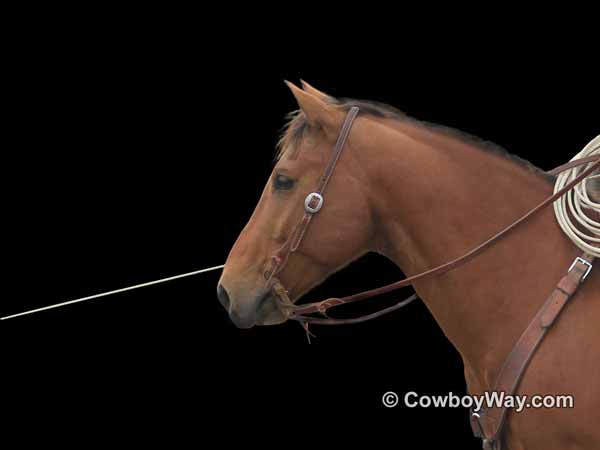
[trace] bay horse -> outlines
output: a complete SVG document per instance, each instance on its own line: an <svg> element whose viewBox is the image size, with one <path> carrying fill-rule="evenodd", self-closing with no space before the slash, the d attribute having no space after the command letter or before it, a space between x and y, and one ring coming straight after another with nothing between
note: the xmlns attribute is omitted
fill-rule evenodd
<svg viewBox="0 0 600 450"><path fill-rule="evenodd" d="M534 166L494 146L450 129L419 122L388 106L373 102L334 98L303 82L303 88L287 83L299 105L279 143L277 161L252 216L231 249L217 288L218 297L237 327L279 324L290 318L283 303L274 295L267 270L272 256L287 242L303 215L305 198L322 175L348 111L356 107L360 108L327 189L326 207L316 214L297 251L293 253L277 277L292 304L335 272L370 251L389 257L409 278L463 254L553 194L553 178ZM413 283L415 290L462 357L468 390L475 395L491 390L508 354L570 265L581 253L558 226L552 208L545 208L471 261L451 271ZM502 449L599 449L600 441L600 274L594 270L539 346L518 387L518 394L571 394L575 400L573 409L532 409L508 416L500 444Z"/></svg>

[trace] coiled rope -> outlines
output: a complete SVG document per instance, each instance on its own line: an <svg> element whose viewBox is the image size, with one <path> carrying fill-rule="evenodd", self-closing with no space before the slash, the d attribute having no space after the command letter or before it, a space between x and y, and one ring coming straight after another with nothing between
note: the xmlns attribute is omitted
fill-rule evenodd
<svg viewBox="0 0 600 450"><path fill-rule="evenodd" d="M598 198L590 198L588 183L592 182L600 184L600 173L595 172L560 198L553 204L557 220L564 233L583 251L595 257L600 257L600 223L596 221L600 213L600 205ZM576 177L587 168L592 163L573 168L558 175L554 189L555 193ZM600 154L600 134L588 143L582 151L573 157L571 161L578 159ZM595 213L595 220L590 218Z"/></svg>

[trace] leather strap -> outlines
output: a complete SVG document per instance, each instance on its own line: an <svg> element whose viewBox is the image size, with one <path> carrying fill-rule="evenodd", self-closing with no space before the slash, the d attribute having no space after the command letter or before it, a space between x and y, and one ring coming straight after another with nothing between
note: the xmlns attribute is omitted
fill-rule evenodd
<svg viewBox="0 0 600 450"><path fill-rule="evenodd" d="M359 107L354 106L349 109L339 135L338 136L334 149L328 164L321 178L316 192L322 195L333 173L345 144L354 121L359 112Z"/></svg>
<svg viewBox="0 0 600 450"><path fill-rule="evenodd" d="M294 230L290 238L284 244L274 255L271 260L272 267L265 272L264 276L268 284L284 268L291 253L295 252L299 247L305 235L313 216L318 212L316 201L317 197L313 197L306 207L303 217ZM359 108L354 106L349 109L335 144L332 154L315 191L309 195L317 194L323 198L323 195L343 150L354 121L359 112Z"/></svg>
<svg viewBox="0 0 600 450"><path fill-rule="evenodd" d="M548 174L553 175L557 175L560 173L570 169L587 163L591 163L597 160L598 155L593 155L586 157L577 159L561 165L547 172Z"/></svg>
<svg viewBox="0 0 600 450"><path fill-rule="evenodd" d="M496 392L503 392L507 395L514 395L529 363L546 334L554 323L566 304L575 294L591 268L593 257L584 253L581 257L576 259L570 270L559 282L556 287L521 336L506 359L497 378L494 390ZM508 412L508 408L491 406L483 411L476 412L480 417L471 416L471 424L475 435L486 439L491 443L500 442L502 429Z"/></svg>

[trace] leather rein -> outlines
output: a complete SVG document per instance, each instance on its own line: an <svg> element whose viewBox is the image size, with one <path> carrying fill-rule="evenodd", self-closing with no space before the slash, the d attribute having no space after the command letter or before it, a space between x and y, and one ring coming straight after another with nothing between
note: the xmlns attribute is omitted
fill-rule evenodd
<svg viewBox="0 0 600 450"><path fill-rule="evenodd" d="M379 317L406 306L417 298L415 294L389 307L370 314L350 319L334 319L327 316L326 311L332 307L355 302L397 290L403 287L446 273L463 265L506 236L513 230L572 189L600 166L600 154L571 161L546 173L556 175L566 170L586 164L594 163L559 190L493 236L459 257L430 269L385 286L344 297L327 299L322 301L299 305L295 305L288 297L288 292L277 277L286 265L290 256L299 248L314 215L320 211L324 203L324 192L340 157L355 119L359 112L359 108L354 106L348 111L329 161L315 191L308 194L304 203L304 215L289 238L271 258L270 265L264 272L264 277L274 296L280 300L280 305L290 319L299 321L307 331L308 324L331 325L338 325L359 323ZM321 313L325 318L308 316L313 313Z"/></svg>

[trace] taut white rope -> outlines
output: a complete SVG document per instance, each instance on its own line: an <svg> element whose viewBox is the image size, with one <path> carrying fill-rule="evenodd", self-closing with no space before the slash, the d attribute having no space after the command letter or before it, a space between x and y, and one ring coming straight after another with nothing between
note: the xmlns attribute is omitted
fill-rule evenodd
<svg viewBox="0 0 600 450"><path fill-rule="evenodd" d="M148 282L127 287L106 292L85 297L64 302L27 311L3 317L0 317L0 320L6 320L43 311L61 307L72 304L90 300L115 294L140 288L162 283L174 280L224 268L224 265L220 265L186 273Z"/></svg>
<svg viewBox="0 0 600 450"><path fill-rule="evenodd" d="M595 198L591 200L587 187L587 183L594 178L600 178L600 173L595 172L555 202L553 206L557 220L565 234L582 250L592 256L600 257L600 223L591 219L588 215L593 211L600 213L600 205ZM554 190L555 193L590 165L586 164L566 171L558 175ZM572 160L594 155L600 154L600 135L598 135L580 151ZM578 223L573 223L573 219Z"/></svg>

